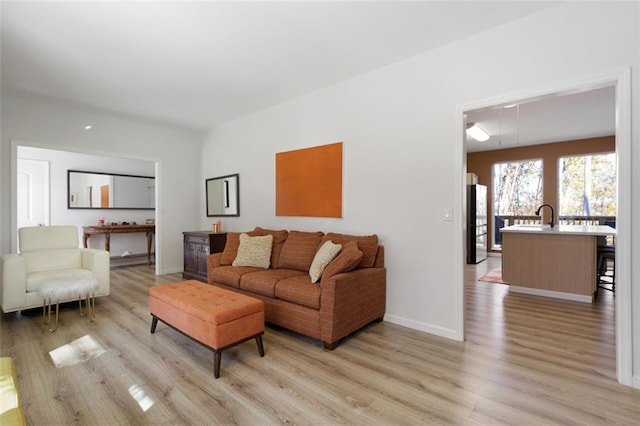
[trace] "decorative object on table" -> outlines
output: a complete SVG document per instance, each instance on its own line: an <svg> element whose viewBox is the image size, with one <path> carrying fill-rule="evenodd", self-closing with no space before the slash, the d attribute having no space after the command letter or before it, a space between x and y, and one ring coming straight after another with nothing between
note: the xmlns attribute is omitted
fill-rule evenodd
<svg viewBox="0 0 640 426"><path fill-rule="evenodd" d="M222 231L222 225L220 220L219 220L216 222L212 223L212 232L215 233L221 233Z"/></svg>

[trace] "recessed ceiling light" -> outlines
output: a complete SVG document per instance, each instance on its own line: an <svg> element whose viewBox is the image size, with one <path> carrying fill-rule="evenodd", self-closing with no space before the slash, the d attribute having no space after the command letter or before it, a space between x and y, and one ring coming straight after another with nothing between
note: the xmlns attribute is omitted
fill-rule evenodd
<svg viewBox="0 0 640 426"><path fill-rule="evenodd" d="M85 125L84 128L86 130L90 130L92 129L92 125Z"/></svg>
<svg viewBox="0 0 640 426"><path fill-rule="evenodd" d="M514 104L505 105L504 108L512 108L518 105L514 103Z"/></svg>

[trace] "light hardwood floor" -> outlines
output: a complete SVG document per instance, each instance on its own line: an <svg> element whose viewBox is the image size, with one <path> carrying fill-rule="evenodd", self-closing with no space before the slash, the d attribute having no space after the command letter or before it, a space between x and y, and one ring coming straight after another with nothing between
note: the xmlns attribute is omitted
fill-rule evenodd
<svg viewBox="0 0 640 426"><path fill-rule="evenodd" d="M38 315L3 314L1 326L1 356L14 356L27 420L30 425L59 424L99 425L240 424L427 424L637 424L640 419L640 391L616 384L615 375L615 344L613 296L604 292L594 305L509 293L504 285L479 282L475 279L500 263L492 259L466 269L467 299L467 339L463 344L385 322L373 324L343 342L335 351L325 351L319 342L268 326L264 338L266 356L260 359L255 342L247 342L223 353L220 379L213 379L213 353L161 323L152 336L147 301L149 286L182 280L179 274L155 277L148 265L112 269L111 295L97 300L97 320L93 323L79 316L77 308L62 311L58 331L50 334Z"/></svg>

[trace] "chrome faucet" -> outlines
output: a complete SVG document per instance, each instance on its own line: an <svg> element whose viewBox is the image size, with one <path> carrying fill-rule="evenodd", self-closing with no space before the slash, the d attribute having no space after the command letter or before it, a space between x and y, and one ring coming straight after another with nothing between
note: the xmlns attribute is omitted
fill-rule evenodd
<svg viewBox="0 0 640 426"><path fill-rule="evenodd" d="M551 228L554 228L554 211L553 207L549 204L542 204L537 210L535 214L539 216L540 216L540 213L543 207L548 207L551 211L551 221L547 224L549 224Z"/></svg>

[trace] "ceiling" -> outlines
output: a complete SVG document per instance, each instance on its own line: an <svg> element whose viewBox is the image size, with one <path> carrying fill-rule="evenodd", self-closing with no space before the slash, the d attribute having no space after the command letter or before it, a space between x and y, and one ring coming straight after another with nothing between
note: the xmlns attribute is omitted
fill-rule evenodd
<svg viewBox="0 0 640 426"><path fill-rule="evenodd" d="M552 94L538 99L481 109L467 112L467 123L476 123L491 137L486 142L479 142L467 136L466 148L468 152L484 151L547 143L558 142L614 135L615 131L615 86L606 87L565 94Z"/></svg>
<svg viewBox="0 0 640 426"><path fill-rule="evenodd" d="M1 81L3 93L17 93L179 126L199 131L208 129L305 94L537 12L560 3L535 1L375 2L358 1L338 2L106 2L3 2L1 6ZM521 111L522 131L525 124L523 107Z"/></svg>

